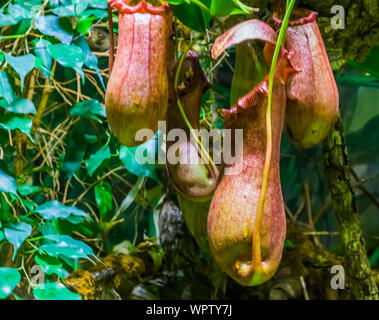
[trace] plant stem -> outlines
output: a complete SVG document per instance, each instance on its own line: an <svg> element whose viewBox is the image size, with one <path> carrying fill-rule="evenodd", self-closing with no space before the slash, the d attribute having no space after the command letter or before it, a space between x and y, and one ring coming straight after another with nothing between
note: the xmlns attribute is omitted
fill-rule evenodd
<svg viewBox="0 0 379 320"><path fill-rule="evenodd" d="M283 44L288 25L289 19L296 0L291 0L285 14L276 45L270 70L269 83L269 90L266 117L266 133L267 139L265 161L259 202L255 221L254 221L252 253L252 269L263 273L262 265L261 246L261 231L263 216L264 206L266 198L269 173L272 154L272 126L271 119L272 95L276 66L282 44Z"/></svg>
<svg viewBox="0 0 379 320"><path fill-rule="evenodd" d="M14 39L19 38L23 38L27 35L24 34L20 34L22 35L12 35L4 36L0 36L0 40Z"/></svg>
<svg viewBox="0 0 379 320"><path fill-rule="evenodd" d="M112 9L110 5L108 4L108 20L109 28L110 42L109 65L109 74L110 76L113 67L114 59L114 41L113 22Z"/></svg>

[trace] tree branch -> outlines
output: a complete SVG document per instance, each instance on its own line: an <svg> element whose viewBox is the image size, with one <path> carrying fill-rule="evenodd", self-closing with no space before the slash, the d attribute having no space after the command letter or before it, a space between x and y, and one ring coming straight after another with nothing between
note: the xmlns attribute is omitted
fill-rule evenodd
<svg viewBox="0 0 379 320"><path fill-rule="evenodd" d="M343 248L345 256L347 276L351 282L351 289L353 296L357 299L379 299L378 290L374 277L372 275L364 240L360 224L355 195L352 188L350 180L347 148L345 142L341 119L339 117L334 128L324 142L324 157L326 169L326 173L332 196L333 206L337 219Z"/></svg>

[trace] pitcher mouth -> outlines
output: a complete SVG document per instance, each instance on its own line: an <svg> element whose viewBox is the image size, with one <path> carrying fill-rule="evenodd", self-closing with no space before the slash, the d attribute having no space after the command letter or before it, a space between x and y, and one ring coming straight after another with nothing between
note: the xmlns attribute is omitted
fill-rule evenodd
<svg viewBox="0 0 379 320"><path fill-rule="evenodd" d="M118 9L119 12L123 14L133 14L137 13L157 15L163 15L167 13L170 9L170 8L167 2L163 1L162 0L161 5L156 7L148 3L144 0L140 1L138 4L134 5L130 5L131 0L107 0L108 4L112 7Z"/></svg>
<svg viewBox="0 0 379 320"><path fill-rule="evenodd" d="M298 8L297 8L295 9L294 9L291 15L288 25L293 27L294 26L298 26L303 25L314 22L318 14L319 13L310 10ZM276 27L281 27L283 21L279 18L280 13L276 10L273 14L272 19L273 22Z"/></svg>

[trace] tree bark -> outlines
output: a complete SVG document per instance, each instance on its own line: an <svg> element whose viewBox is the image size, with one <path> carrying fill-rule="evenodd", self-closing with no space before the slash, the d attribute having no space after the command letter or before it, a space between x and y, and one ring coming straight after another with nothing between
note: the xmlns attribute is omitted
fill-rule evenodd
<svg viewBox="0 0 379 320"><path fill-rule="evenodd" d="M364 240L360 224L355 195L350 181L348 153L346 147L341 119L339 117L333 129L323 144L324 150L324 157L327 177L331 192L333 204L333 208L337 218L345 259L346 272L351 284L351 292L356 299L363 299L378 300L379 298L377 285L371 271Z"/></svg>

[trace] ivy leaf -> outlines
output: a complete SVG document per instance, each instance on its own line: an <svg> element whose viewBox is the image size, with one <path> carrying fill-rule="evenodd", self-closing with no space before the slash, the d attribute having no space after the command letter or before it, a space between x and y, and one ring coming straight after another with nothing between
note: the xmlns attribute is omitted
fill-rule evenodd
<svg viewBox="0 0 379 320"><path fill-rule="evenodd" d="M35 59L34 55L30 54L26 54L28 55L14 57L7 54L8 53L3 53L7 61L12 68L19 74L21 81L21 91L23 91L24 80L26 75L35 67Z"/></svg>
<svg viewBox="0 0 379 320"><path fill-rule="evenodd" d="M36 26L37 28L42 34L55 37L59 39L63 44L70 44L72 40L73 36L65 31L60 25L59 23L59 19L60 18L55 15L40 15L36 20Z"/></svg>
<svg viewBox="0 0 379 320"><path fill-rule="evenodd" d="M139 146L135 147L131 147L121 146L119 154L120 159L125 166L128 171L140 177L149 177L160 183L160 182L157 176L155 162L156 146L156 142L157 134L155 137L149 140L145 143Z"/></svg>
<svg viewBox="0 0 379 320"><path fill-rule="evenodd" d="M53 74L49 68L47 68L41 59L42 58L40 58L36 56L35 59L35 67L39 69L45 76L48 80L50 83L50 75L52 75Z"/></svg>
<svg viewBox="0 0 379 320"><path fill-rule="evenodd" d="M81 14L81 17L84 18L90 17L92 15L98 19L102 19L106 17L107 17L107 12L106 10L94 9L91 9L87 10Z"/></svg>
<svg viewBox="0 0 379 320"><path fill-rule="evenodd" d="M85 79L82 69L85 59L82 51L80 47L73 45L60 44L60 45L48 45L48 51L53 58L58 61L61 65L65 67L69 67L73 69L81 75L83 85Z"/></svg>
<svg viewBox="0 0 379 320"><path fill-rule="evenodd" d="M111 157L111 155L109 146L103 146L103 147L99 149L96 153L91 155L89 159L85 161L85 164L87 168L87 170L90 176L94 175L93 174L96 170L104 161L104 160L112 158Z"/></svg>
<svg viewBox="0 0 379 320"><path fill-rule="evenodd" d="M86 123L84 121L78 125L75 129L72 134L69 138L67 142L66 151L63 164L63 169L70 181L74 175L80 168L85 155L87 141L85 137Z"/></svg>
<svg viewBox="0 0 379 320"><path fill-rule="evenodd" d="M24 7L18 4L10 4L8 8L8 11L9 13L13 18L21 20L22 19L30 19L34 16L33 13Z"/></svg>
<svg viewBox="0 0 379 320"><path fill-rule="evenodd" d="M86 134L84 136L86 141L91 144L93 143L97 143L98 141L98 137L96 135L92 135Z"/></svg>
<svg viewBox="0 0 379 320"><path fill-rule="evenodd" d="M75 260L82 258L92 261L89 256L92 256L98 260L94 254L92 249L88 245L81 241L73 239L72 237L65 235L47 235L43 238L54 241L56 243L48 244L44 244L39 247L39 251L44 251L48 254L54 257L58 258L62 256Z"/></svg>
<svg viewBox="0 0 379 320"><path fill-rule="evenodd" d="M52 283L48 283L40 284L34 288L33 289L33 294L37 300L82 300L81 296L78 294L72 292L66 287L61 283L58 283L54 282Z"/></svg>
<svg viewBox="0 0 379 320"><path fill-rule="evenodd" d="M100 71L98 67L98 58L92 52L85 37L84 36L80 36L79 38L74 41L74 44L80 47L82 50L85 60L84 64L90 69L96 71L103 88L105 91L105 87L103 79L100 73Z"/></svg>
<svg viewBox="0 0 379 320"><path fill-rule="evenodd" d="M34 52L35 52L36 57L38 57L43 62L43 66L47 68L49 72L47 72L44 68L40 68L43 67L38 64L36 60L36 66L39 67L48 80L49 78L50 80L50 72L52 64L52 60L53 60L48 51L48 46L52 44L50 42L46 40L41 39L36 43Z"/></svg>
<svg viewBox="0 0 379 320"><path fill-rule="evenodd" d="M4 27L5 26L9 26L17 24L20 20L13 17L9 14L4 14L0 13L0 28Z"/></svg>
<svg viewBox="0 0 379 320"><path fill-rule="evenodd" d="M16 269L12 268L1 267L0 270L0 299L4 299L8 297L10 295L21 280L21 276L19 272Z"/></svg>
<svg viewBox="0 0 379 320"><path fill-rule="evenodd" d="M87 9L89 2L89 0L72 0L70 1L64 1L65 5L56 7L52 9L53 13L59 16L80 16L82 12L83 12Z"/></svg>
<svg viewBox="0 0 379 320"><path fill-rule="evenodd" d="M1 208L0 213L0 244L5 238L2 229L1 221L5 223L11 220L10 206L6 200L6 195L2 194L0 194L0 204Z"/></svg>
<svg viewBox="0 0 379 320"><path fill-rule="evenodd" d="M66 153L63 165L63 168L69 180L73 177L76 172L80 169L81 165L82 162L84 158L85 152L84 148L78 146L74 140L70 140L68 147L70 151Z"/></svg>
<svg viewBox="0 0 379 320"><path fill-rule="evenodd" d="M40 206L35 209L34 211L40 214L44 219L49 220L61 219L70 220L71 217L79 217L90 218L85 212L75 207L66 206L62 205L59 201L53 200L55 201L51 201L47 202Z"/></svg>
<svg viewBox="0 0 379 320"><path fill-rule="evenodd" d="M14 25L21 21L23 19L29 19L33 17L33 13L32 13L21 6L17 4L13 5L14 4L10 4L8 8L8 14L0 14L0 28L4 26L10 25Z"/></svg>
<svg viewBox="0 0 379 320"><path fill-rule="evenodd" d="M89 6L93 8L102 9L107 9L107 1L105 0L89 0Z"/></svg>
<svg viewBox="0 0 379 320"><path fill-rule="evenodd" d="M17 195L17 187L16 180L12 177L8 175L1 170L0 171L0 192L13 193L11 194Z"/></svg>
<svg viewBox="0 0 379 320"><path fill-rule="evenodd" d="M78 20L77 27L77 31L83 35L86 35L90 29L91 29L93 25L93 21L97 19L96 17L88 17L86 18L82 18Z"/></svg>
<svg viewBox="0 0 379 320"><path fill-rule="evenodd" d="M111 211L112 209L112 189L108 182L102 182L100 185L100 183L96 185L94 190L96 203L99 207L100 213L100 215L103 219L106 218L107 213Z"/></svg>
<svg viewBox="0 0 379 320"><path fill-rule="evenodd" d="M106 116L105 108L101 105L99 101L95 99L90 99L92 100L86 100L75 105L70 110L70 115L75 116L92 119L96 121L101 122L101 120L95 115L97 115L101 116L105 118Z"/></svg>
<svg viewBox="0 0 379 320"><path fill-rule="evenodd" d="M34 105L32 101L16 96L13 102L9 103L5 100L0 100L0 107L10 112L16 113L19 114L36 114L36 110Z"/></svg>
<svg viewBox="0 0 379 320"><path fill-rule="evenodd" d="M32 127L32 120L24 116L19 115L15 114L0 114L0 128L2 128L6 130L13 130L18 129L22 132L26 134L31 140L34 144L34 141L31 135L30 136L30 131Z"/></svg>
<svg viewBox="0 0 379 320"><path fill-rule="evenodd" d="M21 0L14 0L15 4L17 4L31 12L31 14L35 14L34 15L41 9L42 1L43 0L30 0L26 2L27 1Z"/></svg>
<svg viewBox="0 0 379 320"><path fill-rule="evenodd" d="M8 78L6 72L2 71L0 71L0 97L5 98L5 100L9 103L11 103L13 100L13 90Z"/></svg>
<svg viewBox="0 0 379 320"><path fill-rule="evenodd" d="M21 246L25 239L31 235L32 230L32 226L25 222L19 222L21 223L7 225L4 229L4 233L7 240L13 245L14 248L13 261L15 257L18 250Z"/></svg>
<svg viewBox="0 0 379 320"><path fill-rule="evenodd" d="M23 196L25 197L30 195L40 190L40 187L31 185L29 184L25 184L23 185L18 185L17 188L18 192Z"/></svg>
<svg viewBox="0 0 379 320"><path fill-rule="evenodd" d="M59 259L51 256L38 254L35 257L35 262L40 266L41 266L45 274L49 275L56 274L63 279L65 279L68 275L69 277L69 273L63 268L62 263Z"/></svg>

